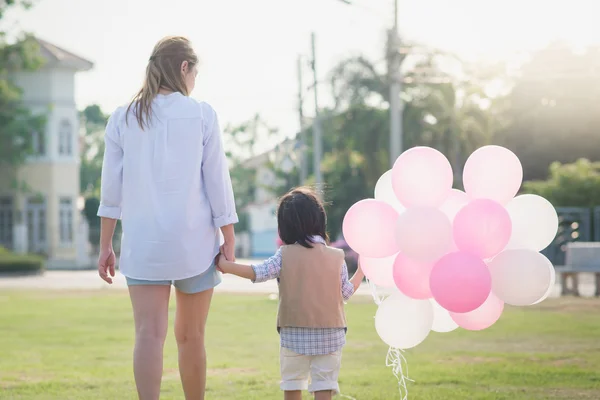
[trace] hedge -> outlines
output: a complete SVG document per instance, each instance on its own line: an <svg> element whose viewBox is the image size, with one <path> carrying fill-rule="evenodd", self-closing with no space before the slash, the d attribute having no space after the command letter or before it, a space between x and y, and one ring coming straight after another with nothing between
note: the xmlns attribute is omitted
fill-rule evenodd
<svg viewBox="0 0 600 400"><path fill-rule="evenodd" d="M20 255L0 250L0 273L38 273L43 271L45 263L43 258L35 255Z"/></svg>

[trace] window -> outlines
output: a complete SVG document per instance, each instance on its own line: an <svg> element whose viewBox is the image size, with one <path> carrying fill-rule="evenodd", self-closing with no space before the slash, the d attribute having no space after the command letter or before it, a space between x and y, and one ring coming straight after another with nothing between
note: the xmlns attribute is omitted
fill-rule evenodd
<svg viewBox="0 0 600 400"><path fill-rule="evenodd" d="M13 242L13 201L11 197L0 197L0 246L3 246L7 248L12 248Z"/></svg>
<svg viewBox="0 0 600 400"><path fill-rule="evenodd" d="M59 208L59 216L60 238L60 242L64 244L71 244L73 241L73 204L72 199L68 198L61 198Z"/></svg>
<svg viewBox="0 0 600 400"><path fill-rule="evenodd" d="M46 249L46 232L47 228L46 223L46 203L43 197L32 197L27 200L26 209L26 215L28 239L28 245L29 251L36 253L43 253Z"/></svg>
<svg viewBox="0 0 600 400"><path fill-rule="evenodd" d="M73 130L71 122L68 120L64 120L60 123L59 130L59 155L72 155L72 150Z"/></svg>
<svg viewBox="0 0 600 400"><path fill-rule="evenodd" d="M42 133L35 131L32 134L32 151L33 155L37 156L41 156L45 155L46 151L45 135Z"/></svg>

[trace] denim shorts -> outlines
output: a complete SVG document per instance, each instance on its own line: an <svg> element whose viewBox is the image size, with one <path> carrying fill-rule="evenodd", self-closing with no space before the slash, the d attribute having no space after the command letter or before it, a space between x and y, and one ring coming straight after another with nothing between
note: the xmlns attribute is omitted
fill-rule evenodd
<svg viewBox="0 0 600 400"><path fill-rule="evenodd" d="M171 281L169 280L162 280L156 281L136 279L128 277L126 277L127 284L128 286L151 285L162 285L167 286L171 284L180 291L187 294L193 294L202 292L207 290L212 289L221 283L221 276L214 264L210 266L208 270L199 275L184 279Z"/></svg>

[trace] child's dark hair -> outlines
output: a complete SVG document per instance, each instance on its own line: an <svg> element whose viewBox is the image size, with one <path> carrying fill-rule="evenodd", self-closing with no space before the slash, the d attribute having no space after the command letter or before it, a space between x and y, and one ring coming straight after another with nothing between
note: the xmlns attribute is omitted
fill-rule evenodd
<svg viewBox="0 0 600 400"><path fill-rule="evenodd" d="M279 235L283 243L290 245L297 243L307 248L313 248L312 236L320 236L329 244L329 238L327 232L327 218L323 204L314 190L306 187L302 187L293 189L280 198L278 208L277 215Z"/></svg>

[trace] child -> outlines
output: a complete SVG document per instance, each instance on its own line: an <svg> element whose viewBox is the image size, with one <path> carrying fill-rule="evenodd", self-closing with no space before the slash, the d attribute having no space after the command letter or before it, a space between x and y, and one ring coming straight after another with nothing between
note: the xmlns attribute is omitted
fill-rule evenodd
<svg viewBox="0 0 600 400"><path fill-rule="evenodd" d="M279 234L284 244L273 257L258 265L243 265L227 261L221 254L218 259L218 267L224 273L229 273L258 282L279 279L279 309L277 319L277 328L280 334L281 387L285 400L302 400L301 390L308 390L314 394L316 400L328 400L339 391L338 378L341 362L341 350L345 343L346 325L343 302L349 299L359 286L364 276L360 267L350 281L343 251L329 247L326 229L326 214L322 203L314 192L306 188L297 188L280 198L277 214Z"/></svg>

